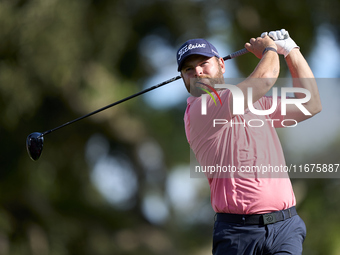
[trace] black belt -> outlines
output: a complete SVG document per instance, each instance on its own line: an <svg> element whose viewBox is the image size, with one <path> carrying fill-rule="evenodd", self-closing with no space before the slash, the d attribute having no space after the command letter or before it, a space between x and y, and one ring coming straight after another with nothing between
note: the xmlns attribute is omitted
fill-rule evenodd
<svg viewBox="0 0 340 255"><path fill-rule="evenodd" d="M285 210L272 212L273 213L263 214L251 214L247 215L222 213L217 213L216 216L216 221L217 221L240 224L249 225L266 225L271 224L288 219L298 214L297 213L295 206L292 207Z"/></svg>

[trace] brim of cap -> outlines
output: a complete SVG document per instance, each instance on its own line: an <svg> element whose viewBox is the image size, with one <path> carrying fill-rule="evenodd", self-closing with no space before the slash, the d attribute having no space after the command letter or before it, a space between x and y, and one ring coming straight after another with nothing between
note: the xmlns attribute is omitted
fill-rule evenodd
<svg viewBox="0 0 340 255"><path fill-rule="evenodd" d="M193 55L199 55L209 57L215 57L213 56L220 57L215 54L209 53L199 53L193 52L184 57L183 59L178 67L178 71L180 72L184 63L188 57L192 56Z"/></svg>

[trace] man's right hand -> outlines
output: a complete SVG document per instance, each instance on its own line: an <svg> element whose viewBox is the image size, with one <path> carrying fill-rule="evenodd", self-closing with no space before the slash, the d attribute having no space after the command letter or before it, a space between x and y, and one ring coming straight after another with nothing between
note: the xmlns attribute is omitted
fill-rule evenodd
<svg viewBox="0 0 340 255"><path fill-rule="evenodd" d="M268 36L266 34L266 36L254 38L251 38L249 42L245 44L245 47L248 51L253 53L257 58L261 59L265 48L269 47L273 48L277 50L277 46L273 40Z"/></svg>

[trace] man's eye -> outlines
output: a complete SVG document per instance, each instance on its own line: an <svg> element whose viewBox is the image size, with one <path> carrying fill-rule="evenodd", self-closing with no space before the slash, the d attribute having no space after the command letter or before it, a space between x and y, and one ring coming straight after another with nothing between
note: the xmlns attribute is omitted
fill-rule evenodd
<svg viewBox="0 0 340 255"><path fill-rule="evenodd" d="M186 69L183 71L188 72L194 69L190 67L186 67L188 68L184 68Z"/></svg>

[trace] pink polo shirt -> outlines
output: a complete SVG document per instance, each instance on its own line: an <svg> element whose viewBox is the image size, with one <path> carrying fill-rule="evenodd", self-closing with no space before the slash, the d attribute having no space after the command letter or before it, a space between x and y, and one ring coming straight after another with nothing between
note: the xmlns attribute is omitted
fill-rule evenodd
<svg viewBox="0 0 340 255"><path fill-rule="evenodd" d="M233 172L215 172L211 174L205 173L209 182L211 193L211 203L215 212L242 214L259 214L286 209L295 205L295 198L291 183L287 172L284 171L286 165L281 145L275 129L277 127L281 127L282 120L280 99L278 99L278 105L274 113L266 116L256 115L246 109L244 115L238 115L231 119L231 114L228 101L231 94L229 90L223 90L218 92L222 101L222 106L218 102L217 106L209 95L207 99L207 115L201 115L201 97L189 97L187 101L187 107L184 118L187 138L191 148L195 154L200 166L229 167ZM272 97L263 97L254 104L255 109L262 110L271 109Z"/></svg>

